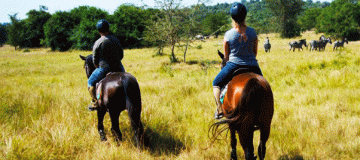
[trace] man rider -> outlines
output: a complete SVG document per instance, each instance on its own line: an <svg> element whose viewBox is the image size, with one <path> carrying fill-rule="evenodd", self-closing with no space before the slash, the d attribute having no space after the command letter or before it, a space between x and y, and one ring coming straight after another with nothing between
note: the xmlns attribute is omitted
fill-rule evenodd
<svg viewBox="0 0 360 160"><path fill-rule="evenodd" d="M91 111L96 110L98 106L96 94L96 83L105 77L106 77L107 73L112 72L126 72L121 62L123 58L123 50L120 43L118 39L110 35L109 34L109 30L110 24L106 20L102 19L97 22L96 27L101 37L94 43L93 48L93 62L96 68L92 73L88 80L88 89L90 93L92 100L92 104L88 107Z"/></svg>

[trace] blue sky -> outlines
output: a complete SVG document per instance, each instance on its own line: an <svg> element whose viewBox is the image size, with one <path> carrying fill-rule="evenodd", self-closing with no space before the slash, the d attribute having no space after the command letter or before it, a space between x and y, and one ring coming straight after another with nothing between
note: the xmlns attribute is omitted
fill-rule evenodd
<svg viewBox="0 0 360 160"><path fill-rule="evenodd" d="M95 7L100 8L106 11L111 14L122 4L127 3L131 3L137 6L142 6L145 4L151 7L155 5L155 0L108 0L104 1L98 0L6 0L0 3L0 23L10 22L9 15L13 15L17 12L17 19L27 19L26 13L32 9L39 10L39 6L42 5L48 7L48 12L52 14L58 11L69 11L77 7L86 5ZM211 0L205 5L214 5L218 3L231 3L236 2L242 0ZM182 0L182 4L185 6L189 6L197 3L199 0ZM314 3L318 1L323 2L331 2L334 0L313 0Z"/></svg>

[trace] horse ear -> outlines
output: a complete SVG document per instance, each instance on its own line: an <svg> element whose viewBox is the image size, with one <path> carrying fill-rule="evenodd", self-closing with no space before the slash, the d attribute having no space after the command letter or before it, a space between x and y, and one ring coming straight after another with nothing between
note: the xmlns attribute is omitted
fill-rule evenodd
<svg viewBox="0 0 360 160"><path fill-rule="evenodd" d="M86 59L87 58L81 55L79 55L81 59L85 61Z"/></svg>
<svg viewBox="0 0 360 160"><path fill-rule="evenodd" d="M223 58L224 60L224 54L222 53L218 50L218 54L222 60Z"/></svg>

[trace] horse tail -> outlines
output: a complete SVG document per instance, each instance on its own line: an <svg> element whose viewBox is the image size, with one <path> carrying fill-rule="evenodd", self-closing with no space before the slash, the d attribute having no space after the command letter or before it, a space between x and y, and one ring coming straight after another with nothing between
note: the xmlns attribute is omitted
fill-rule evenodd
<svg viewBox="0 0 360 160"><path fill-rule="evenodd" d="M138 83L135 77L128 73L123 74L125 75L124 81L121 82L124 86L124 91L126 99L126 109L127 109L130 120L131 125L137 138L135 142L139 145L137 146L143 147L143 145L147 145L148 141L145 134L144 133L144 128L141 121L141 113L142 105L140 88Z"/></svg>
<svg viewBox="0 0 360 160"><path fill-rule="evenodd" d="M142 106L141 96L139 84L134 76L130 74L125 72L123 78L121 82L126 104L126 108L128 112L129 116L135 119L139 120L140 118Z"/></svg>
<svg viewBox="0 0 360 160"><path fill-rule="evenodd" d="M244 87L242 95L238 104L235 109L231 114L227 116L229 118L221 120L215 123L210 127L209 131L214 139L218 139L216 138L223 132L229 129L230 126L235 127L239 125L243 122L249 118L252 118L254 122L253 122L255 126L255 121L259 116L261 108L261 99L263 99L265 94L265 90L258 79L254 78L248 80L248 81ZM223 126L224 124L228 124L227 126Z"/></svg>

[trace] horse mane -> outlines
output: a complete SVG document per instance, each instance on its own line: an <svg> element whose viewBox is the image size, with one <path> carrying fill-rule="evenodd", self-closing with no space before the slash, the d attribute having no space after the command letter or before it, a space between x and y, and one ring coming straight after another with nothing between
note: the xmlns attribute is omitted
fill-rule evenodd
<svg viewBox="0 0 360 160"><path fill-rule="evenodd" d="M86 59L86 64L91 65L95 67L93 61L93 55L91 54L87 56Z"/></svg>

